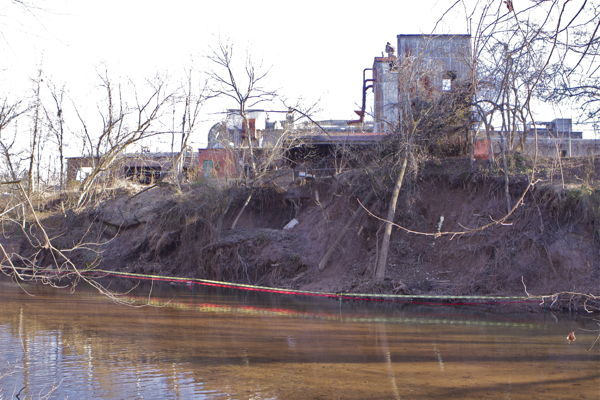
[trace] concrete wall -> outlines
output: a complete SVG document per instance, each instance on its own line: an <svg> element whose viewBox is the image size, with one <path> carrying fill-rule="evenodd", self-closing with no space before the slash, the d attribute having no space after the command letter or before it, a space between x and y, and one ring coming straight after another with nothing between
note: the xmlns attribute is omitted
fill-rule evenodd
<svg viewBox="0 0 600 400"><path fill-rule="evenodd" d="M579 157L600 154L600 141L589 139L571 139L570 144L568 139L538 139L538 155L544 157L555 157L558 155L564 157ZM535 151L535 143L533 139L528 139L524 151L525 154L534 155Z"/></svg>
<svg viewBox="0 0 600 400"><path fill-rule="evenodd" d="M592 155L600 155L600 140L590 139L571 139L570 144L568 139L560 139L538 138L538 156L551 158L559 156L562 157L580 157ZM524 147L523 153L532 156L535 154L535 142L534 138L528 138ZM494 151L495 155L500 153L500 141L499 137L492 137Z"/></svg>
<svg viewBox="0 0 600 400"><path fill-rule="evenodd" d="M374 132L379 133L392 133L398 121L398 109L397 105L398 97L398 77L397 68L393 68L396 62L396 57L376 57L374 61L373 70L374 116Z"/></svg>

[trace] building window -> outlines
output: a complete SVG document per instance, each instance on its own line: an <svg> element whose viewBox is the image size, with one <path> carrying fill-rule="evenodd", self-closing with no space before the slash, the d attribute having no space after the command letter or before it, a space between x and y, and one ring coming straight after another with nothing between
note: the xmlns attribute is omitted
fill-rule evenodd
<svg viewBox="0 0 600 400"><path fill-rule="evenodd" d="M203 163L203 173L204 177L210 177L212 173L213 169L213 161L211 160L205 160Z"/></svg>
<svg viewBox="0 0 600 400"><path fill-rule="evenodd" d="M249 133L251 134L247 135L246 130L246 125L243 120L242 122L242 139L246 139L247 136L248 136L253 140L257 139L256 134L256 119L248 119L248 123Z"/></svg>
<svg viewBox="0 0 600 400"><path fill-rule="evenodd" d="M92 173L93 169L92 167L81 167L77 172L75 180L82 182Z"/></svg>
<svg viewBox="0 0 600 400"><path fill-rule="evenodd" d="M457 73L454 71L447 71L443 74L442 79L442 91L451 91L452 89L452 81L454 81L457 77Z"/></svg>
<svg viewBox="0 0 600 400"><path fill-rule="evenodd" d="M451 91L452 87L452 83L451 79L442 79L442 90L445 91Z"/></svg>

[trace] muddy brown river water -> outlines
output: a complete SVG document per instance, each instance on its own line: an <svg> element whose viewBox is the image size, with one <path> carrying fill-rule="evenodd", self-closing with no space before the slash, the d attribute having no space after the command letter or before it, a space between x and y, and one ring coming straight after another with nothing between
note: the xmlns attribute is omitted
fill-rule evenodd
<svg viewBox="0 0 600 400"><path fill-rule="evenodd" d="M493 313L476 306L452 307L341 301L333 299L249 292L198 286L155 284L145 282L126 296L152 305L139 308L119 305L92 289L79 286L74 294L40 285L26 285L22 288L3 279L0 284L0 399L30 398L77 399L446 399L596 399L600 398L600 345L586 351L597 334L578 330L576 342L568 345L567 333L578 328L594 330L599 328L591 315L570 316L556 313L524 314ZM115 280L110 287L123 293L132 283Z"/></svg>

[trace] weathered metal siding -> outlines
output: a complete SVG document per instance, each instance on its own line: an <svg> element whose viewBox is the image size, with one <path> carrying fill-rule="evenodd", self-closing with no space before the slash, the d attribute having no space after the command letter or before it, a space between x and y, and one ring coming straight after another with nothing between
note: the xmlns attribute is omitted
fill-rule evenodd
<svg viewBox="0 0 600 400"><path fill-rule="evenodd" d="M430 76L432 88L442 91L442 80L448 71L454 72L456 76L453 80L457 83L469 82L472 76L471 57L471 35L398 35L398 61L400 68L409 65L417 74L426 74Z"/></svg>
<svg viewBox="0 0 600 400"><path fill-rule="evenodd" d="M398 76L397 71L392 68L396 61L396 57L376 57L374 62L373 69L374 114L374 133L392 133L398 120L398 109L397 105L398 93Z"/></svg>
<svg viewBox="0 0 600 400"><path fill-rule="evenodd" d="M469 35L398 35L398 104L401 111L400 120L412 108L416 101L434 101L440 97L445 90L454 91L471 81L471 51ZM444 87L444 80L446 80L448 87Z"/></svg>
<svg viewBox="0 0 600 400"><path fill-rule="evenodd" d="M399 111L411 106L412 101L420 97L429 100L434 100L443 93L445 89L455 90L468 84L472 79L471 56L471 40L470 35L397 35L397 57L376 57L373 65L374 93L374 132L391 133L394 127L400 123L401 115ZM446 83L450 87L444 87L444 79L449 79Z"/></svg>

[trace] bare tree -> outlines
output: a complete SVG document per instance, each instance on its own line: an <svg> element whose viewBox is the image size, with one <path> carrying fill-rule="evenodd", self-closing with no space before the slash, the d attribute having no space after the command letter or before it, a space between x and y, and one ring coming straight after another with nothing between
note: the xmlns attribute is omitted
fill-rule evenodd
<svg viewBox="0 0 600 400"><path fill-rule="evenodd" d="M233 42L229 39L224 41L220 39L207 58L214 63L215 68L208 74L215 87L211 88L216 95L226 97L233 100L239 108L239 114L242 119L247 137L247 144L250 149L258 140L250 130L249 122L247 116L247 110L261 103L274 100L277 92L265 88L264 83L270 69L264 66L262 62L255 62L250 53L247 49L243 61L235 57ZM237 66L240 62L243 66Z"/></svg>
<svg viewBox="0 0 600 400"><path fill-rule="evenodd" d="M600 115L600 69L597 63L597 58L600 54L600 3L596 0L589 0L582 3L554 2L551 9L547 9L548 16L556 18L569 10L572 17L559 19L561 25L553 29L544 29L541 41L544 46L556 49L556 56L551 59L545 74L540 83L541 89L538 96L543 100L556 103L568 101L575 107L582 110L577 122L597 122Z"/></svg>
<svg viewBox="0 0 600 400"><path fill-rule="evenodd" d="M166 133L162 130L155 130L154 125L173 95L167 92L166 83L160 79L155 82L148 82L149 93L143 99L138 95L135 85L131 82L131 89L135 95L131 101L135 104L131 107L124 97L120 84L113 84L106 71L100 76L101 86L105 92L105 109L99 111L103 122L99 135L93 136L90 132L88 126L78 111L76 111L83 127L84 136L89 146L92 169L90 173L82 182L80 188L81 193L76 207L81 206L88 195L91 188L102 173L107 172L120 155L130 146L145 139Z"/></svg>
<svg viewBox="0 0 600 400"><path fill-rule="evenodd" d="M3 160L8 170L9 179L14 181L18 180L20 176L18 164L20 164L19 160L15 160L18 156L19 151L14 148L17 134L16 125L18 118L27 112L28 108L24 107L21 101L10 101L7 96L1 100L0 109L0 152L1 150ZM15 130L12 135L8 133L7 129L13 122L15 125Z"/></svg>
<svg viewBox="0 0 600 400"><path fill-rule="evenodd" d="M3 28L0 34L0 43L4 42L9 45L11 45L7 36L7 31L16 26L19 26L19 31L31 32L32 27L36 25L43 27L43 24L38 16L47 10L41 5L42 1L36 0L27 1L23 0L10 0L4 2L0 11L0 24Z"/></svg>
<svg viewBox="0 0 600 400"><path fill-rule="evenodd" d="M451 39L425 35L420 42L407 43L407 49L402 52L399 48L398 71L398 121L385 121L392 125L389 130L394 132L390 137L389 144L394 151L388 170L396 174L385 220L385 229L374 278L378 281L384 280L392 229L398 200L407 171L409 160L414 160L419 153L435 150L440 143L448 143L448 139L467 132L471 123L470 108L473 94L470 78L471 72L467 72L468 78L456 79L455 72L443 70L446 66L432 61L427 55ZM453 45L464 48L464 43L457 42ZM468 53L468 49L462 48L462 53ZM450 82L442 82L445 78ZM467 66L469 60L464 60Z"/></svg>
<svg viewBox="0 0 600 400"><path fill-rule="evenodd" d="M181 95L180 99L183 106L183 113L181 121L181 135L180 150L177 155L173 157L170 169L167 173L176 173L181 179L181 163L185 162L189 139L194 131L199 121L200 112L206 101L212 97L207 81L198 81L198 80L191 65L186 72L186 79L181 89Z"/></svg>
<svg viewBox="0 0 600 400"><path fill-rule="evenodd" d="M231 40L219 40L216 47L212 48L208 58L216 67L208 74L214 84L213 90L216 95L225 97L233 100L239 109L239 115L242 121L243 128L240 140L235 142L241 160L247 159L251 169L251 174L245 174L245 185L250 186L251 176L257 177L258 167L254 149L259 145L260 139L256 133L256 129L251 128L247 113L249 109L261 103L273 100L276 96L276 91L265 89L264 82L269 71L261 62L255 62L248 49L240 67L234 53L234 46ZM240 213L231 227L235 228L240 217L252 198L253 193L251 190Z"/></svg>
<svg viewBox="0 0 600 400"><path fill-rule="evenodd" d="M59 172L59 183L61 192L63 191L65 186L64 167L64 151L66 146L65 139L65 125L63 111L64 113L64 108L63 104L65 92L65 86L58 88L51 82L46 83L53 101L55 109L54 114L45 107L46 120L48 124L48 128L54 139L58 150L58 155L60 167Z"/></svg>
<svg viewBox="0 0 600 400"><path fill-rule="evenodd" d="M472 14L479 13L475 42L477 44L478 86L477 107L480 117L484 121L490 144L489 131L494 115L499 116L501 126L499 131L500 143L505 180L505 194L508 212L512 209L509 191L509 175L506 159L518 147L523 149L527 143L528 126L533 127L535 150L534 160L537 160L538 139L535 114L535 99L549 100L548 93L557 93L552 87L553 80L557 75L556 71L564 68L570 46L561 43L564 39L568 40L569 32L574 33L584 26L576 22L586 7L586 1L571 20L564 18L567 9L570 5L563 1L539 2L520 9L515 9L510 1L501 6L491 1L484 1Z"/></svg>
<svg viewBox="0 0 600 400"><path fill-rule="evenodd" d="M569 1L557 1L537 2L522 10L515 10L512 1L500 2L486 1L477 3L478 10L468 16L481 12L475 43L482 47L475 49L476 58L472 64L478 71L487 64L488 71L495 71L486 75L487 81L474 82L473 88L485 88L489 97L480 98L475 104L488 130L494 112L498 112L502 123L501 138L505 176L505 190L507 202L507 215L512 214L534 181L535 165L527 188L515 205L511 207L506 162L506 150L511 150L518 124L533 123L532 100L544 82L546 72L551 61L562 56L558 52L561 35L568 35L567 31L572 28L586 2L571 20L563 20ZM387 215L384 219L386 230L375 276L378 281L384 278L387 253L397 199L405 176L408 160L416 149L422 148L423 138L427 138L427 128L435 118L434 110L421 103L422 95L417 87L402 87L404 81L411 85L418 85L424 75L416 75L409 70L410 63L403 62L399 65L400 83L399 89L408 101L400 100L398 105L400 118L397 131L399 143L396 160L400 167L393 189ZM586 36L589 40L582 53L582 58L595 41L596 30ZM532 11L538 11L539 22L522 21L523 16L530 16ZM503 139L507 132L510 136L507 144ZM499 53L501 60L493 58ZM497 52L499 45L503 51ZM514 62L518 55L519 63ZM418 62L418 56L412 59ZM415 232L402 228L408 232Z"/></svg>
<svg viewBox="0 0 600 400"><path fill-rule="evenodd" d="M38 70L38 75L34 82L34 93L33 104L31 108L33 111L33 117L31 135L31 140L29 160L29 165L27 187L27 194L30 198L33 190L33 184L34 180L33 169L39 140L41 125L41 116L40 114L42 106L41 94L42 76L42 69Z"/></svg>

